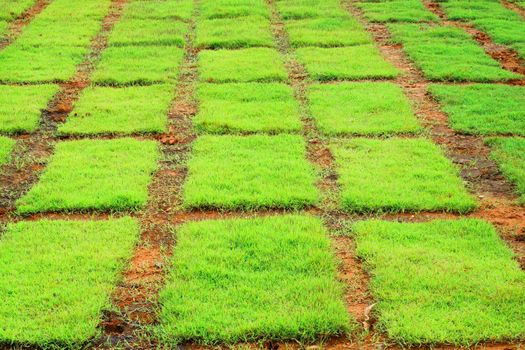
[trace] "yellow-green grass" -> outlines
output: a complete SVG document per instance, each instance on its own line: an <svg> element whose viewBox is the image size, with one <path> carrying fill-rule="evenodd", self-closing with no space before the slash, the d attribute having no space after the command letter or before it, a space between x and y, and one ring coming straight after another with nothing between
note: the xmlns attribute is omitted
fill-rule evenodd
<svg viewBox="0 0 525 350"><path fill-rule="evenodd" d="M171 83L175 82L184 54L183 49L173 46L122 46L120 47L109 47L104 51L95 71L92 76L92 81L98 84L111 85L140 84L167 83Z"/></svg>
<svg viewBox="0 0 525 350"><path fill-rule="evenodd" d="M474 84L465 86L439 85L431 85L429 89L441 104L441 109L448 114L450 124L453 129L466 133L481 134L508 134L525 135L525 87L487 84Z"/></svg>
<svg viewBox="0 0 525 350"><path fill-rule="evenodd" d="M284 19L297 19L310 18L345 17L349 15L342 7L339 0L325 0L321 1L317 0L277 0L275 3L276 7Z"/></svg>
<svg viewBox="0 0 525 350"><path fill-rule="evenodd" d="M365 30L362 25L353 18L347 17L330 17L326 18L313 18L297 20L291 20L285 21L285 27L288 34L291 46L296 47L313 46L330 47L345 46L371 43L371 39L369 35Z"/></svg>
<svg viewBox="0 0 525 350"><path fill-rule="evenodd" d="M36 17L39 19L62 20L66 19L72 22L88 18L102 20L108 13L112 0L54 0Z"/></svg>
<svg viewBox="0 0 525 350"><path fill-rule="evenodd" d="M499 63L486 54L480 46L465 32L459 28L443 26L431 26L423 24L389 24L388 27L392 34L393 42L402 44L406 53L423 72L428 79L438 81L468 81L479 82L502 81L519 78L523 76L502 69Z"/></svg>
<svg viewBox="0 0 525 350"><path fill-rule="evenodd" d="M91 87L84 90L81 95L79 101L75 103L74 109L65 123L59 126L58 133L62 135L122 134L153 133L159 133L167 130L167 115L173 95L173 87L169 85L153 85L149 86L138 86L118 88L108 87Z"/></svg>
<svg viewBox="0 0 525 350"><path fill-rule="evenodd" d="M219 18L203 20L198 21L196 29L196 46L200 48L209 48L213 49L224 48L232 49L250 47L274 47L275 45L270 26L269 19L261 16L245 16L234 18Z"/></svg>
<svg viewBox="0 0 525 350"><path fill-rule="evenodd" d="M365 18L373 22L412 22L433 21L437 21L438 17L427 9L420 0L388 0L384 1L361 1L354 4L363 11Z"/></svg>
<svg viewBox="0 0 525 350"><path fill-rule="evenodd" d="M0 322L0 343L5 344L35 346L41 348L80 348L90 339L100 336L102 331L99 325L103 319L103 311L113 309L110 297L131 254L139 233L139 227L134 219L127 218L96 221L43 220L8 224L5 235L0 239Z"/></svg>
<svg viewBox="0 0 525 350"><path fill-rule="evenodd" d="M183 194L185 208L209 208L253 210L263 208L285 208L296 209L316 204L319 196L315 186L316 176L313 168L306 159L306 146L302 136L285 134L274 136L259 135L247 136L200 136L193 145L192 156L188 163L188 175Z"/></svg>
<svg viewBox="0 0 525 350"><path fill-rule="evenodd" d="M312 47L300 48L296 50L296 56L298 61L305 66L306 71L312 79L322 81L333 80L356 79L372 79L395 78L400 72L383 58L376 47L372 45L359 45L359 46L328 48L320 48Z"/></svg>
<svg viewBox="0 0 525 350"><path fill-rule="evenodd" d="M113 211L124 210L137 210L144 206L148 198L148 186L151 180L153 172L157 169L157 162L159 155L157 144L153 141L140 141L128 138L109 140L94 140L90 139L60 142L56 146L55 152L52 156L48 165L41 175L39 180L30 190L27 194L17 201L17 213L24 214L43 212L66 211L105 210Z"/></svg>
<svg viewBox="0 0 525 350"><path fill-rule="evenodd" d="M11 20L18 17L25 11L35 4L36 0L10 0L8 1L2 1L0 9L0 20L4 20L6 21Z"/></svg>
<svg viewBox="0 0 525 350"><path fill-rule="evenodd" d="M9 26L9 23L7 21L1 20L0 21L0 36L3 36L7 34Z"/></svg>
<svg viewBox="0 0 525 350"><path fill-rule="evenodd" d="M32 132L37 128L42 110L46 109L48 103L58 90L58 86L54 85L18 86L5 86L0 86L0 132L5 133Z"/></svg>
<svg viewBox="0 0 525 350"><path fill-rule="evenodd" d="M204 50L199 53L199 67L200 79L205 82L260 82L285 81L288 77L279 52L274 49L266 48L246 48L248 49L230 50Z"/></svg>
<svg viewBox="0 0 525 350"><path fill-rule="evenodd" d="M466 191L455 167L444 155L441 149L428 140L424 139L415 139L395 138L382 140L359 138L355 139L334 141L330 147L335 157L341 190L342 205L345 210L353 212L387 212L426 211L468 212L477 207L477 201Z"/></svg>
<svg viewBox="0 0 525 350"><path fill-rule="evenodd" d="M198 89L199 111L193 121L196 128L199 132L224 134L237 132L246 133L264 132L266 133L299 132L302 128L299 111L299 107L293 96L293 91L288 85L277 83L230 83L226 84L201 84Z"/></svg>
<svg viewBox="0 0 525 350"><path fill-rule="evenodd" d="M421 127L414 114L408 99L397 85L387 82L350 82L335 84L317 84L310 86L308 93L310 104L310 109L318 127L323 133L330 136L351 134L368 135L377 135L399 133L412 133L420 131Z"/></svg>
<svg viewBox="0 0 525 350"><path fill-rule="evenodd" d="M516 187L516 192L520 195L519 202L523 205L525 205L525 139L521 138L492 138L487 140L492 149L491 156L498 165L503 173Z"/></svg>
<svg viewBox="0 0 525 350"><path fill-rule="evenodd" d="M199 16L204 19L221 18L232 18L253 15L263 16L269 18L270 14L269 9L264 0L204 0L200 2Z"/></svg>
<svg viewBox="0 0 525 350"><path fill-rule="evenodd" d="M263 340L291 340L306 343L321 340L331 336L343 335L356 327L348 314L342 301L343 287L336 279L336 259L331 250L331 244L319 219L308 216L291 215L259 218L220 220L211 220L184 224L177 231L177 243L173 258L173 268L169 275L167 284L160 296L161 311L158 332L164 343L176 344L188 341L206 344L232 343Z"/></svg>
<svg viewBox="0 0 525 350"><path fill-rule="evenodd" d="M357 237L357 254L365 261L364 266L371 273L370 290L376 301L373 311L378 321L375 328L386 333L390 339L404 346L414 345L451 344L458 346L471 346L481 342L518 341L525 339L525 274L520 268L510 248L501 240L493 227L484 221L472 219L453 220L443 220L424 223L404 223L380 221L366 221L355 224L353 228Z"/></svg>
<svg viewBox="0 0 525 350"><path fill-rule="evenodd" d="M189 29L187 23L171 19L151 19L129 18L117 22L110 35L108 41L109 46L140 45L173 45L181 47L185 45L185 35Z"/></svg>
<svg viewBox="0 0 525 350"><path fill-rule="evenodd" d="M125 20L129 18L135 18L146 19L150 18L157 19L180 19L187 20L191 18L194 7L194 0L132 0L126 7L122 19Z"/></svg>
<svg viewBox="0 0 525 350"><path fill-rule="evenodd" d="M7 137L0 136L0 167L9 161L11 152L16 142L14 140Z"/></svg>

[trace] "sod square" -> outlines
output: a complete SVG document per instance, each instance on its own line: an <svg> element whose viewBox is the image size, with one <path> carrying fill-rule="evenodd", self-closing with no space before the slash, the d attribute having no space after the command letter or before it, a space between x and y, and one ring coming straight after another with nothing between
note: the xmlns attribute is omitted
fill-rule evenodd
<svg viewBox="0 0 525 350"><path fill-rule="evenodd" d="M267 340L312 342L328 336L341 335L355 327L351 321L342 300L343 291L341 284L336 281L336 259L331 250L331 244L319 219L309 216L288 215L259 218L202 221L184 224L177 231L177 243L173 258L173 268L169 275L167 285L160 295L161 312L158 332L165 343L176 344L187 341L208 344L224 343L229 344L248 341Z"/></svg>
<svg viewBox="0 0 525 350"><path fill-rule="evenodd" d="M41 212L98 210L137 210L144 206L148 198L148 186L157 167L156 163L159 157L159 153L155 141L139 141L127 138L110 140L94 140L90 139L62 142L58 143L49 163L39 180L27 194L17 201L17 212L23 214Z"/></svg>
<svg viewBox="0 0 525 350"><path fill-rule="evenodd" d="M455 167L444 155L441 149L428 140L424 139L415 139L393 138L384 140L366 139L359 139L341 140L332 144L331 149L335 157L341 188L342 204L345 210L355 212L380 212L431 211L467 212L477 207L477 201L466 191Z"/></svg>
<svg viewBox="0 0 525 350"><path fill-rule="evenodd" d="M167 83L175 81L184 55L183 49L173 46L122 46L120 47L109 47L104 51L95 71L92 76L92 81L98 84L113 85Z"/></svg>
<svg viewBox="0 0 525 350"><path fill-rule="evenodd" d="M126 7L121 20L125 20L129 18L150 19L180 19L187 20L191 18L194 6L192 0L133 0Z"/></svg>
<svg viewBox="0 0 525 350"><path fill-rule="evenodd" d="M326 18L320 18L296 20L291 20L285 21L285 27L288 34L291 46L296 47L313 46L330 47L345 46L361 44L367 44L371 43L371 39L369 35L360 23L353 18L347 17L330 17Z"/></svg>
<svg viewBox="0 0 525 350"><path fill-rule="evenodd" d="M11 20L17 17L32 6L33 6L36 0L10 0L8 1L3 1L0 10L0 20Z"/></svg>
<svg viewBox="0 0 525 350"><path fill-rule="evenodd" d="M339 0L324 0L321 2L318 0L276 0L276 6L283 19L301 19L308 18L344 17L349 15L342 7Z"/></svg>
<svg viewBox="0 0 525 350"><path fill-rule="evenodd" d="M269 9L264 0L205 0L200 2L200 9L199 14L202 19L222 18L231 18L255 15L269 18L270 16Z"/></svg>
<svg viewBox="0 0 525 350"><path fill-rule="evenodd" d="M438 17L427 9L420 0L390 0L388 1L381 1L377 2L369 1L357 2L355 5L363 11L365 18L372 22L410 22L433 21L437 21Z"/></svg>
<svg viewBox="0 0 525 350"><path fill-rule="evenodd" d="M48 104L51 99L58 91L58 86L54 85L18 86L5 86L0 86L0 132L6 133L31 132L37 128L42 110L46 109Z"/></svg>
<svg viewBox="0 0 525 350"><path fill-rule="evenodd" d="M274 47L275 45L270 26L269 19L259 16L246 16L235 18L223 18L203 20L198 21L196 31L196 46L200 48L212 48L210 49L225 48L232 49L250 47Z"/></svg>
<svg viewBox="0 0 525 350"><path fill-rule="evenodd" d="M318 127L325 135L335 135L356 134L363 135L377 135L399 133L411 133L420 131L421 127L414 114L408 99L396 84L385 82L354 82L334 84L315 84L310 87L308 93L310 104L310 109Z"/></svg>
<svg viewBox="0 0 525 350"><path fill-rule="evenodd" d="M384 59L380 54L376 47L372 45L358 45L360 46L329 48L319 48L311 47L296 49L296 56L299 62L304 65L307 72L312 79L322 81L344 79L370 79L393 78L399 74L399 71Z"/></svg>
<svg viewBox="0 0 525 350"><path fill-rule="evenodd" d="M125 267L125 262L131 257L139 232L138 224L133 218L126 218L95 221L43 220L8 224L6 232L0 241L0 325L0 343L32 345L39 348L82 348L86 341L103 335L99 326L103 319L103 311L114 309L110 297L120 279L119 275Z"/></svg>
<svg viewBox="0 0 525 350"><path fill-rule="evenodd" d="M102 20L108 13L112 2L111 0L54 0L35 18L42 19L47 19L76 21L77 20L86 18Z"/></svg>
<svg viewBox="0 0 525 350"><path fill-rule="evenodd" d="M110 35L108 41L109 46L140 45L173 45L181 47L185 45L185 35L188 29L188 24L178 21L170 19L148 19L131 18L117 22Z"/></svg>
<svg viewBox="0 0 525 350"><path fill-rule="evenodd" d="M201 132L224 134L234 132L244 132L248 133L261 132L271 133L290 132L299 132L302 128L302 123L300 119L299 107L293 96L293 90L288 85L276 83L231 83L227 84L202 84L197 91L200 102L198 115L193 119L196 129Z"/></svg>
<svg viewBox="0 0 525 350"><path fill-rule="evenodd" d="M315 186L316 176L313 168L306 159L306 144L301 136L287 134L274 136L259 135L249 136L201 136L195 141L192 152L192 157L188 163L188 176L183 193L185 208L251 209L268 208L285 208L296 209L316 204L319 196Z"/></svg>
<svg viewBox="0 0 525 350"><path fill-rule="evenodd" d="M508 134L525 135L525 87L488 84L475 84L464 86L440 85L431 85L429 89L441 104L443 111L447 113L452 128L461 132L477 134Z"/></svg>
<svg viewBox="0 0 525 350"><path fill-rule="evenodd" d="M7 21L0 20L0 35L2 36L6 35L8 30L9 24Z"/></svg>
<svg viewBox="0 0 525 350"><path fill-rule="evenodd" d="M499 342L520 341L525 335L525 274L515 259L512 250L502 241L493 227L485 221L471 219L456 220L442 220L423 223L404 223L380 221L366 221L355 224L354 228L357 238L357 253L365 262L364 266L371 274L370 290L375 300L374 313L378 319L377 328L385 331L388 337L402 346L412 346L439 344L451 344L462 348L476 345L483 342Z"/></svg>
<svg viewBox="0 0 525 350"><path fill-rule="evenodd" d="M260 82L285 81L288 77L281 57L278 51L268 48L246 48L248 49L230 50L204 50L199 53L199 68L201 80L207 82Z"/></svg>
<svg viewBox="0 0 525 350"><path fill-rule="evenodd" d="M153 85L151 86L138 86L118 88L108 87L91 87L84 90L79 100L75 104L74 109L65 123L59 126L58 133L62 135L118 134L155 133L167 131L167 115L173 95L173 87L169 85Z"/></svg>
<svg viewBox="0 0 525 350"><path fill-rule="evenodd" d="M7 137L0 136L0 166L8 162L10 157L10 155L16 142L13 140Z"/></svg>

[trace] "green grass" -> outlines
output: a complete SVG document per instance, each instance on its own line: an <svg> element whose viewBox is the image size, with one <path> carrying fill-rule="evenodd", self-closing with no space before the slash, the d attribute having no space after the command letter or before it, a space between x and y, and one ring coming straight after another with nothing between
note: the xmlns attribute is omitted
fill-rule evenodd
<svg viewBox="0 0 525 350"><path fill-rule="evenodd" d="M347 134L376 135L399 133L409 133L421 131L421 127L414 114L409 101L398 86L392 83L371 82L358 83L322 84L312 85L309 89L308 96L310 103L310 109L319 129L326 135L343 135Z"/></svg>
<svg viewBox="0 0 525 350"><path fill-rule="evenodd" d="M268 48L247 48L249 49L229 50L207 50L199 52L199 70L201 80L207 82L260 82L283 81L288 78L282 59L278 51Z"/></svg>
<svg viewBox="0 0 525 350"><path fill-rule="evenodd" d="M331 336L344 334L356 326L351 322L342 301L343 292L342 285L336 281L336 259L331 250L331 244L319 219L307 216L275 216L262 218L204 221L185 224L177 230L177 243L173 258L173 267L166 286L160 296L161 311L158 332L166 344L176 344L187 341L208 344L224 343L229 344L248 341L265 340L291 340L301 342L311 342Z"/></svg>
<svg viewBox="0 0 525 350"><path fill-rule="evenodd" d="M436 81L470 81L479 82L502 81L521 77L522 76L502 69L497 61L488 56L478 44L465 32L461 29L452 27L411 24L389 24L388 26L393 36L393 42L402 43L405 51L419 69L421 69L427 78Z"/></svg>
<svg viewBox="0 0 525 350"><path fill-rule="evenodd" d="M355 3L355 5L363 11L365 18L372 22L410 22L433 21L437 21L439 18L427 9L420 0L389 0L387 1L364 1Z"/></svg>
<svg viewBox="0 0 525 350"><path fill-rule="evenodd" d="M37 85L35 86L0 86L0 132L6 133L31 132L35 130L38 126L42 110L46 109L48 103L58 90L58 86L54 85Z"/></svg>
<svg viewBox="0 0 525 350"><path fill-rule="evenodd" d="M466 191L456 169L439 148L430 141L423 139L412 139L394 138L385 140L361 139L341 140L332 144L331 149L335 157L341 188L342 204L345 210L356 212L397 212L429 210L433 211L467 212L477 207L476 200Z"/></svg>
<svg viewBox="0 0 525 350"><path fill-rule="evenodd" d="M143 46L148 45L172 45L182 47L185 43L185 35L188 29L188 24L182 22L169 19L144 19L131 18L117 22L110 35L108 41L109 46L139 45Z"/></svg>
<svg viewBox="0 0 525 350"><path fill-rule="evenodd" d="M294 47L315 46L328 47L345 46L371 43L371 39L368 33L364 29L362 25L354 19L349 17L318 18L297 20L291 20L285 21L285 27L288 34L291 46Z"/></svg>
<svg viewBox="0 0 525 350"><path fill-rule="evenodd" d="M394 78L399 74L398 70L382 58L376 47L372 45L361 45L359 46L332 48L318 48L312 47L296 49L296 56L299 62L305 66L307 72L312 79L321 81L343 79L362 79L369 78L373 79L382 78Z"/></svg>
<svg viewBox="0 0 525 350"><path fill-rule="evenodd" d="M112 0L53 0L37 17L38 19L59 20L65 20L72 22L88 18L102 20L108 13Z"/></svg>
<svg viewBox="0 0 525 350"><path fill-rule="evenodd" d="M229 84L202 84L198 90L198 97L200 101L199 112L193 120L196 129L201 132L217 133L221 134L235 132L265 132L269 133L292 132L299 132L302 128L299 112L299 107L293 96L293 91L288 85L276 83L231 83Z"/></svg>
<svg viewBox="0 0 525 350"><path fill-rule="evenodd" d="M232 18L253 15L263 16L264 17L269 18L269 10L264 0L205 0L200 2L199 16L204 19L221 18Z"/></svg>
<svg viewBox="0 0 525 350"><path fill-rule="evenodd" d="M8 224L6 233L0 241L0 325L0 343L34 345L44 348L80 348L82 344L91 339L103 335L99 325L103 318L102 312L113 308L110 297L120 279L119 274L125 267L125 262L131 257L134 245L138 238L139 228L135 220L127 218L96 221L43 220Z"/></svg>
<svg viewBox="0 0 525 350"><path fill-rule="evenodd" d="M431 85L429 90L440 102L443 110L448 114L451 127L458 131L476 134L508 134L525 135L525 87L500 85L479 84L465 86Z"/></svg>
<svg viewBox="0 0 525 350"><path fill-rule="evenodd" d="M37 184L24 196L17 201L17 213L24 214L51 211L115 210L136 210L144 206L148 198L148 186L157 167L156 163L159 156L156 142L150 141L139 141L132 139L125 138L110 140L82 140L61 142L57 144L55 152Z"/></svg>
<svg viewBox="0 0 525 350"><path fill-rule="evenodd" d="M0 36L3 36L7 34L9 26L9 23L7 21L1 20L0 21Z"/></svg>
<svg viewBox="0 0 525 350"><path fill-rule="evenodd" d="M182 19L186 20L190 19L193 11L193 0L132 0L126 7L122 19L125 20L129 18L150 19Z"/></svg>
<svg viewBox="0 0 525 350"><path fill-rule="evenodd" d="M11 152L16 142L13 140L7 137L0 136L0 166L1 166L9 161Z"/></svg>
<svg viewBox="0 0 525 350"><path fill-rule="evenodd" d="M123 46L121 47L109 47L104 51L95 71L92 76L92 81L99 84L113 85L130 84L140 84L167 83L175 81L185 52L180 48L173 46Z"/></svg>
<svg viewBox="0 0 525 350"><path fill-rule="evenodd" d="M306 159L306 146L302 137L295 135L284 135L272 136L256 135L254 136L201 136L194 142L192 157L188 163L188 175L184 190L184 204L186 208L254 209L267 208L291 208L296 209L315 204L319 197L315 186L316 176L313 168Z"/></svg>
<svg viewBox="0 0 525 350"><path fill-rule="evenodd" d="M293 19L316 18L339 17L345 17L349 15L342 7L339 0L324 0L321 2L318 0L278 0L275 2L278 10L284 19Z"/></svg>
<svg viewBox="0 0 525 350"><path fill-rule="evenodd" d="M504 342L524 340L525 333L525 274L520 268L510 248L501 240L493 227L484 221L471 219L452 221L436 221L425 223L402 223L379 221L360 222L353 226L357 237L357 253L365 262L365 267L371 274L370 290L377 302L372 310L379 320L375 328L386 332L389 338L404 346L426 344L453 344L457 346L475 345L481 342Z"/></svg>
<svg viewBox="0 0 525 350"><path fill-rule="evenodd" d="M58 134L65 135L114 134L159 133L167 130L167 115L173 95L173 87L169 85L153 85L151 86L138 86L121 88L103 87L91 87L84 90L79 99L75 104L73 112L69 116L65 124L59 125Z"/></svg>
<svg viewBox="0 0 525 350"><path fill-rule="evenodd" d="M520 196L519 202L523 205L525 205L525 139L521 138L494 138L487 140L492 149L491 156L496 162L503 173L516 187L516 191Z"/></svg>
<svg viewBox="0 0 525 350"><path fill-rule="evenodd" d="M33 6L36 0L10 0L8 1L2 1L2 5L0 8L0 20L11 20L21 15L21 14L32 6Z"/></svg>

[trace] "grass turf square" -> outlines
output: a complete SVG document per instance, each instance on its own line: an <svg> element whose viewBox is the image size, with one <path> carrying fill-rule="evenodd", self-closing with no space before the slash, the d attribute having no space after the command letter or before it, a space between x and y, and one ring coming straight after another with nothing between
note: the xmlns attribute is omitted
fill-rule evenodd
<svg viewBox="0 0 525 350"><path fill-rule="evenodd" d="M109 46L138 45L173 45L181 47L185 45L185 35L188 29L188 25L186 23L170 19L147 19L129 18L129 19L118 21L110 35L108 41Z"/></svg>
<svg viewBox="0 0 525 350"><path fill-rule="evenodd" d="M342 140L331 145L337 164L340 184L342 188L342 199L343 207L349 211L363 212L378 211L390 212L419 211L423 210L436 211L468 212L477 206L475 199L466 191L457 171L440 149L430 141L425 139L400 139L394 138L385 140L361 139Z"/></svg>
<svg viewBox="0 0 525 350"><path fill-rule="evenodd" d="M6 232L0 241L0 325L0 343L34 345L44 348L81 348L88 340L102 335L100 324L103 319L103 311L113 309L110 297L119 279L119 274L125 266L125 261L130 258L139 233L139 227L135 220L127 218L96 221L45 220L8 224Z"/></svg>
<svg viewBox="0 0 525 350"><path fill-rule="evenodd" d="M427 9L420 0L391 0L387 1L374 2L370 1L357 2L355 5L363 11L365 17L372 22L410 22L433 21L437 21L438 17Z"/></svg>
<svg viewBox="0 0 525 350"><path fill-rule="evenodd" d="M255 15L269 18L270 14L269 9L264 0L205 0L200 2L200 17L205 19L222 18L233 18L252 15Z"/></svg>
<svg viewBox="0 0 525 350"><path fill-rule="evenodd" d="M525 317L522 311L525 307L525 274L520 268L510 248L501 240L493 227L482 220L465 219L453 221L442 220L424 223L403 223L379 221L360 222L353 226L357 237L357 253L365 262L365 266L371 274L370 290L377 302L373 309L378 318L377 328L384 330L391 339L404 346L438 344L451 344L459 346L475 345L480 342L494 342L524 339L525 333Z"/></svg>
<svg viewBox="0 0 525 350"><path fill-rule="evenodd" d="M306 159L306 145L301 136L291 135L281 135L275 136L255 135L253 136L201 136L195 141L191 158L188 163L188 178L184 188L184 205L188 208L256 209L263 208L300 208L317 203L319 195L315 186L316 176L313 168Z"/></svg>
<svg viewBox="0 0 525 350"><path fill-rule="evenodd" d="M193 0L133 0L125 8L122 20L125 20L129 18L150 19L177 19L190 20L193 10Z"/></svg>
<svg viewBox="0 0 525 350"><path fill-rule="evenodd" d="M341 5L339 0L324 0L321 2L318 0L276 0L276 6L283 19L295 19L339 17L347 17L348 15Z"/></svg>
<svg viewBox="0 0 525 350"><path fill-rule="evenodd" d="M36 0L12 0L2 3L0 10L0 20L11 20L16 18L26 10L32 6L33 6Z"/></svg>
<svg viewBox="0 0 525 350"><path fill-rule="evenodd" d="M174 343L189 341L208 344L221 343L231 343L260 340L287 340L314 341L327 336L345 334L352 326L342 300L342 287L336 280L336 260L331 250L331 245L319 219L308 216L273 216L275 217L205 221L185 224L177 230L177 243L173 258L173 267L166 286L159 297L161 306L159 333L166 343Z"/></svg>
<svg viewBox="0 0 525 350"><path fill-rule="evenodd" d="M376 47L372 45L358 45L360 46L329 48L319 48L311 47L296 49L296 56L299 62L304 65L307 72L312 79L321 81L343 79L361 79L394 78L399 74L398 70L382 58Z"/></svg>
<svg viewBox="0 0 525 350"><path fill-rule="evenodd" d="M215 51L207 50L199 52L199 68L201 80L208 82L256 82L285 81L288 77L279 52L274 49L266 48L246 48L248 49L230 50L217 50Z"/></svg>
<svg viewBox="0 0 525 350"><path fill-rule="evenodd" d="M0 136L0 166L8 162L11 153L15 144L15 141L11 139L6 137Z"/></svg>
<svg viewBox="0 0 525 350"><path fill-rule="evenodd" d="M157 133L165 131L167 127L167 114L173 95L173 87L169 85L153 85L151 86L138 86L118 88L108 87L92 87L84 90L79 100L75 104L73 112L68 118L65 124L60 125L58 132L63 135L115 134L152 133Z"/></svg>
<svg viewBox="0 0 525 350"><path fill-rule="evenodd" d="M288 85L276 83L230 83L228 84L201 84L198 90L198 97L200 101L199 111L193 121L197 131L222 134L233 132L265 132L269 133L290 132L299 132L302 128L299 111L299 107L293 96L293 91Z"/></svg>
<svg viewBox="0 0 525 350"><path fill-rule="evenodd" d="M439 85L430 85L429 91L440 101L443 111L448 114L451 127L456 130L468 133L481 134L508 134L525 135L525 87L487 84L474 84L465 86Z"/></svg>
<svg viewBox="0 0 525 350"><path fill-rule="evenodd" d="M398 86L392 83L370 82L358 83L322 84L311 85L307 94L310 102L310 109L320 130L325 134L330 135L358 134L363 135L376 135L398 133L408 133L420 131L421 127L412 110L409 100Z"/></svg>
<svg viewBox="0 0 525 350"><path fill-rule="evenodd" d="M114 210L137 210L146 204L148 197L148 186L157 167L158 153L157 144L152 141L139 141L132 139L125 138L110 140L93 140L89 139L63 142L57 144L55 152L37 184L24 196L17 201L17 211L22 214L51 211Z"/></svg>

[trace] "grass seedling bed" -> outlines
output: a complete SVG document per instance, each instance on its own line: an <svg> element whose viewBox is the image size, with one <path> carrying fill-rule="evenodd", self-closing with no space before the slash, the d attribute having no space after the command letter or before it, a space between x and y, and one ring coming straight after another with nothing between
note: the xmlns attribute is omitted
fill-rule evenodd
<svg viewBox="0 0 525 350"><path fill-rule="evenodd" d="M468 212L476 207L476 201L465 189L456 169L437 146L430 141L423 139L403 139L394 138L385 140L361 139L341 140L332 144L331 149L335 157L340 184L342 188L341 196L344 209L357 212L397 212L426 210L431 211L441 211Z"/></svg>
<svg viewBox="0 0 525 350"><path fill-rule="evenodd" d="M347 17L348 15L341 5L339 0L324 0L321 2L317 0L276 0L276 6L283 19L295 19L316 18L339 17Z"/></svg>
<svg viewBox="0 0 525 350"><path fill-rule="evenodd" d="M357 2L355 5L363 11L365 18L372 22L412 22L433 21L437 21L438 17L427 9L420 0L388 0L386 1L367 1Z"/></svg>
<svg viewBox="0 0 525 350"><path fill-rule="evenodd" d="M318 199L318 192L314 185L316 178L314 171L306 159L306 146L302 137L295 135L283 135L273 136L256 135L252 136L201 136L194 142L192 157L188 163L188 178L184 188L184 206L190 208L246 209L251 210L266 208L288 208L295 209L315 204Z"/></svg>
<svg viewBox="0 0 525 350"><path fill-rule="evenodd" d="M404 346L427 344L453 344L457 346L475 345L480 342L505 342L524 339L525 335L525 275L514 258L514 254L504 243L490 224L480 220L465 219L454 221L435 221L427 223L404 223L369 221L357 223L354 227L357 238L357 253L365 262L365 267L372 275L370 289L377 302L373 308L378 320L376 328L385 331L390 338Z"/></svg>
<svg viewBox="0 0 525 350"><path fill-rule="evenodd" d="M64 20L74 21L87 18L101 20L106 16L111 5L111 0L54 0L35 18L50 20Z"/></svg>
<svg viewBox="0 0 525 350"><path fill-rule="evenodd" d="M264 0L205 0L200 2L199 16L204 19L223 18L233 18L254 15L260 16L268 18L270 17L269 9Z"/></svg>
<svg viewBox="0 0 525 350"><path fill-rule="evenodd" d="M112 309L110 296L119 278L119 273L124 267L124 263L131 255L140 230L133 219L127 218L98 221L56 221L46 220L30 222L22 222L7 225L7 230L0 240L0 323L0 343L32 345L47 348L77 348L90 339L101 335L102 311Z"/></svg>
<svg viewBox="0 0 525 350"><path fill-rule="evenodd" d="M0 9L0 20L4 20L7 21L15 19L19 16L25 11L35 4L36 0L11 0L7 1L2 1L2 6Z"/></svg>
<svg viewBox="0 0 525 350"><path fill-rule="evenodd" d="M193 0L132 0L125 8L122 20L126 20L130 18L147 19L175 19L190 20L193 10Z"/></svg>
<svg viewBox="0 0 525 350"><path fill-rule="evenodd" d="M319 219L307 216L283 216L252 219L238 219L219 221L205 221L185 224L177 230L177 243L173 258L173 269L168 278L168 282L160 297L161 310L159 332L165 343L172 344L189 341L207 344L224 343L234 343L259 340L291 340L305 342L312 342L324 337L343 334L351 328L349 317L342 301L342 287L336 280L336 260L331 251L331 244Z"/></svg>
<svg viewBox="0 0 525 350"><path fill-rule="evenodd" d="M42 174L39 181L27 194L17 201L17 213L24 214L42 212L65 211L105 210L115 211L122 210L136 210L145 205L148 197L148 186L157 167L156 162L159 156L156 142L150 141L139 141L127 138L110 140L83 140L62 142L58 143L49 164Z"/></svg>
<svg viewBox="0 0 525 350"><path fill-rule="evenodd" d="M185 43L185 35L188 29L187 23L170 19L148 19L128 18L117 22L110 35L108 41L109 46L140 45L171 45L183 47Z"/></svg>
<svg viewBox="0 0 525 350"><path fill-rule="evenodd" d="M11 152L15 144L15 141L7 137L0 136L0 166L1 166L8 162L10 157Z"/></svg>

